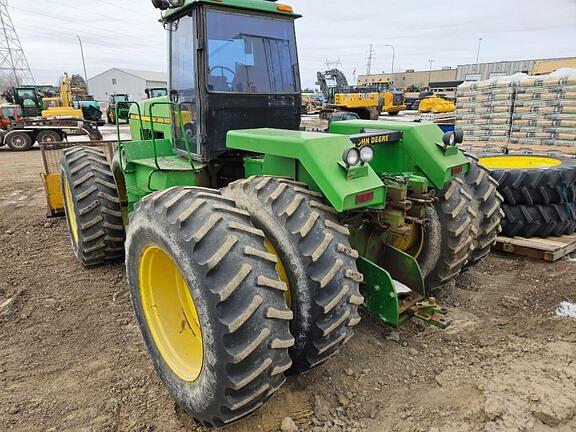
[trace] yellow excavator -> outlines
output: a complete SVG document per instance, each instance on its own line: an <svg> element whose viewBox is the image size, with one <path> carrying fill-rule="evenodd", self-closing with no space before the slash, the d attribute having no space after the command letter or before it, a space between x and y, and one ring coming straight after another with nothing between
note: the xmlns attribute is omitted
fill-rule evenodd
<svg viewBox="0 0 576 432"><path fill-rule="evenodd" d="M43 107L42 116L46 118L70 117L81 120L84 118L82 109L76 109L73 105L73 97L71 81L67 73L65 73L60 85L60 97L46 97L42 98Z"/></svg>
<svg viewBox="0 0 576 432"><path fill-rule="evenodd" d="M382 112L385 112L392 116L396 115L401 111L405 109L403 92L393 89L386 85L375 87L369 87L349 86L346 78L343 72L337 69L333 69L317 73L317 82L325 98L325 103L320 115L323 119L330 117L332 113L340 111L346 111L355 113L362 119L366 119L377 120Z"/></svg>

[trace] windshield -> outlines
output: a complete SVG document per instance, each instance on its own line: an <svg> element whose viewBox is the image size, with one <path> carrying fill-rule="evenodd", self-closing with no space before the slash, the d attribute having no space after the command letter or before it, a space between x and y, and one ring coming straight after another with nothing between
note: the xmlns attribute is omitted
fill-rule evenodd
<svg viewBox="0 0 576 432"><path fill-rule="evenodd" d="M35 90L31 89L18 89L17 92L18 97L22 99L35 99L36 95Z"/></svg>
<svg viewBox="0 0 576 432"><path fill-rule="evenodd" d="M209 71L208 90L218 92L251 93L298 93L300 85L299 80L294 25L293 20L280 18L241 15L236 13L217 11L209 11L207 15L208 62Z"/></svg>
<svg viewBox="0 0 576 432"><path fill-rule="evenodd" d="M167 96L167 90L165 89L150 89L149 92L150 98L155 98L160 97Z"/></svg>
<svg viewBox="0 0 576 432"><path fill-rule="evenodd" d="M128 96L126 95L114 95L113 98L114 102L127 102L128 100Z"/></svg>

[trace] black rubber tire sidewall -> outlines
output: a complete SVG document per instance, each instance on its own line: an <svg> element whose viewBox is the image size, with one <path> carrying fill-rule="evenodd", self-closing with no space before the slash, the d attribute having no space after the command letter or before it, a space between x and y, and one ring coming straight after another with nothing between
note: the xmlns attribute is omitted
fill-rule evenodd
<svg viewBox="0 0 576 432"><path fill-rule="evenodd" d="M361 297L358 283L349 277L349 273L358 274L355 259L345 253L355 253L349 245L347 236L326 227L326 220L336 223L336 218L317 207L311 207L309 203L313 201L320 203L322 199L307 195L305 200L299 205L298 213L286 219L278 216L278 212L295 197L305 194L305 185L297 185L287 180L263 177L256 177L231 184L223 193L227 196L236 199L238 205L250 213L255 226L263 230L281 258L289 281L292 300L291 309L294 313L294 318L291 323L291 331L296 341L290 352L294 365L294 370L301 373L319 365L337 353L353 334L352 326L359 322L358 305L350 303L349 299ZM291 231L313 212L319 212L320 216L312 231L303 238ZM320 305L324 298L333 296L344 285L348 286L349 290L345 297L328 313L324 313ZM326 234L333 236L333 240L319 260L315 264L307 254L313 250ZM258 183L267 180L268 182L262 189L264 195L273 194L278 187L286 186L285 193L275 202L261 199L258 195ZM321 287L318 282L338 259L343 260L343 265L327 286ZM323 322L337 321L345 314L349 317L330 334L324 337L318 326ZM318 347L333 344L337 344L323 353L319 353ZM338 250L338 244L348 248L346 252Z"/></svg>
<svg viewBox="0 0 576 432"><path fill-rule="evenodd" d="M49 136L54 138L54 140L48 141L46 142L49 143L60 142L62 141L62 137L60 133L54 130L47 130L43 131L39 131L37 135L36 136L36 140L39 144L40 143L44 142L42 140L45 136Z"/></svg>
<svg viewBox="0 0 576 432"><path fill-rule="evenodd" d="M273 347L274 342L279 339L293 343L289 330L289 318L276 319L270 316L271 306L278 310L282 308L289 313L284 301L283 293L260 285L260 276L278 279L273 263L260 258L245 259L248 246L264 253L263 236L234 231L239 241L223 257L217 267L208 270L204 261L220 248L226 237L231 235L231 223L251 224L248 216L236 214L233 203L211 197L219 192L198 188L172 188L148 196L138 204L131 216L127 240L126 267L132 301L144 342L156 370L172 395L183 408L206 427L218 427L238 421L266 402L285 381L284 372L272 375L272 369L285 363L285 371L291 366L287 347L280 349ZM178 378L162 358L147 326L139 293L139 262L142 251L149 245L160 246L177 263L188 285L201 321L204 345L204 364L196 382L186 382ZM232 314L239 314L256 294L263 298L263 302L232 335L226 324ZM252 370L261 362L269 358L273 359L271 365L238 392L233 391L231 377L236 377ZM221 299L219 290L227 286L227 282L239 273L242 264L250 263L252 271L225 300ZM232 350L256 340L255 336L266 329L269 333L243 359L235 363ZM261 394L236 411L224 412L236 397L247 391L248 397L261 388L263 383L268 385ZM223 216L222 221L207 233L198 244L191 237L214 213ZM198 199L207 199L207 203L183 223L181 216ZM216 210L216 206L221 204L233 210ZM178 201L178 193L187 192Z"/></svg>
<svg viewBox="0 0 576 432"><path fill-rule="evenodd" d="M12 151L16 151L21 152L30 150L34 143L30 134L25 132L17 132L13 133L8 133L5 143ZM14 137L20 137L23 141L23 146L17 146L13 144Z"/></svg>
<svg viewBox="0 0 576 432"><path fill-rule="evenodd" d="M544 169L540 168L528 169L490 169L490 174L499 184L499 191L503 196L506 204L513 205L549 205L576 201L576 159L571 159L545 155L541 157L554 158L562 163L558 166Z"/></svg>
<svg viewBox="0 0 576 432"><path fill-rule="evenodd" d="M61 185L69 235L76 258L86 267L93 267L120 260L124 257L124 246L125 232L121 214L121 207L117 189L111 169L103 152L97 149L88 147L77 147L63 152L61 159ZM76 218L79 242L75 240L72 234L65 193L65 180L69 184L72 200L71 206ZM83 212L80 211L80 201L79 197L84 194L89 194L84 197ZM76 186L74 185L87 177L91 177Z"/></svg>

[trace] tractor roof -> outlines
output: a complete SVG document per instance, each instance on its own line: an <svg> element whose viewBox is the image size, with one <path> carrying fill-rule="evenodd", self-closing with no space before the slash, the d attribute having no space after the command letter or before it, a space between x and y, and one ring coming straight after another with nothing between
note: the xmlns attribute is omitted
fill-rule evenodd
<svg viewBox="0 0 576 432"><path fill-rule="evenodd" d="M163 16L163 20L168 20L177 15L182 11L198 4L208 4L233 8L238 9L250 10L270 13L298 18L301 16L293 12L291 7L283 4L276 3L276 0L185 0L184 5L178 8L168 10Z"/></svg>

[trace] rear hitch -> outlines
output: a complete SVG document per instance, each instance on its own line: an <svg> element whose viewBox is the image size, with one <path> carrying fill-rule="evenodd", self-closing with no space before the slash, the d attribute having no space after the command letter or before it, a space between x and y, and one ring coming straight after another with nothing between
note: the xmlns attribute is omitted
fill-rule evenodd
<svg viewBox="0 0 576 432"><path fill-rule="evenodd" d="M424 284L419 265L413 257L387 244L380 255L380 262L381 266L361 256L357 262L359 270L364 274L363 292L366 298L364 305L371 314L389 325L396 328L415 317L431 325L444 329L450 325L451 320L446 317L448 310L438 304L435 298L426 296Z"/></svg>
<svg viewBox="0 0 576 432"><path fill-rule="evenodd" d="M447 308L439 305L434 297L429 297L431 298L424 299L418 302L413 306L409 310L412 315L413 316L422 320L429 324L433 325L442 329L446 329L452 322L452 320L446 317L448 310Z"/></svg>

